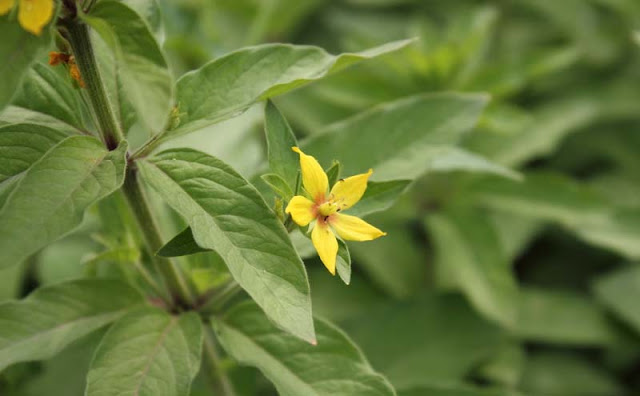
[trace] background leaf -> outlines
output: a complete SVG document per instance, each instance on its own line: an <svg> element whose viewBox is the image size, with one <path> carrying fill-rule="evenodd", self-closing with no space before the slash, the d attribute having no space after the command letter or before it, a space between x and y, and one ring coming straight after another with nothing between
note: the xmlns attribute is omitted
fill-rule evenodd
<svg viewBox="0 0 640 396"><path fill-rule="evenodd" d="M24 300L0 304L0 371L9 365L18 362L50 358L71 342L117 319L131 309L143 303L142 296L129 286L119 281L109 280L88 280L84 279L50 286L38 289Z"/></svg>

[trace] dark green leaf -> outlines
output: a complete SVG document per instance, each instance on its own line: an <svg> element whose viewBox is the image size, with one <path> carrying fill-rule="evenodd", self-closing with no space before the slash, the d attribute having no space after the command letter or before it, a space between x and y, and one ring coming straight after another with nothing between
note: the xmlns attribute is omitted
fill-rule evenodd
<svg viewBox="0 0 640 396"><path fill-rule="evenodd" d="M85 208L119 188L123 182L126 163L125 157L127 146L126 141L116 150L110 152L95 138L83 136L74 136L66 139L50 149L45 155L28 168L12 190L0 212L0 267L17 264L29 255L74 229L81 222Z"/></svg>
<svg viewBox="0 0 640 396"><path fill-rule="evenodd" d="M211 250L200 247L195 241L191 228L188 227L164 245L156 254L162 257L176 257L189 255L209 251Z"/></svg>
<svg viewBox="0 0 640 396"><path fill-rule="evenodd" d="M41 288L30 295L24 300L0 304L0 370L16 362L46 359L51 357L75 340L117 319L132 308L143 303L143 298L131 287L119 281L118 280L79 280Z"/></svg>
<svg viewBox="0 0 640 396"><path fill-rule="evenodd" d="M291 191L295 190L298 176L299 163L298 154L292 151L292 147L297 146L297 141L294 134L286 120L277 108L271 101L267 101L265 112L265 131L267 143L269 167L271 172L282 178ZM291 199L292 194L287 200Z"/></svg>
<svg viewBox="0 0 640 396"><path fill-rule="evenodd" d="M599 278L594 285L594 289L597 296L607 308L631 325L636 331L640 333L640 311L637 304L640 298L640 268L634 265L616 271L612 273Z"/></svg>
<svg viewBox="0 0 640 396"><path fill-rule="evenodd" d="M273 326L255 304L249 302L236 305L223 318L214 318L213 326L225 350L235 359L241 363L257 367L274 383L280 395L287 396L310 395L342 395L346 396L367 395L395 395L394 390L386 379L372 369L360 351L342 331L322 320L315 320L317 332L317 345L307 344Z"/></svg>
<svg viewBox="0 0 640 396"><path fill-rule="evenodd" d="M407 187L411 182L410 180L391 180L382 182L369 182L366 190L362 198L356 205L346 211L346 213L359 217L363 217L376 212L383 211L392 206L400 195L406 191Z"/></svg>
<svg viewBox="0 0 640 396"><path fill-rule="evenodd" d="M121 395L158 396L185 396L189 394L191 382L199 370L202 345L202 326L198 316L193 312L177 316L173 316L162 310L155 308L145 308L131 312L118 320L109 330L101 342L91 363L85 396L117 396Z"/></svg>
<svg viewBox="0 0 640 396"><path fill-rule="evenodd" d="M214 250L222 257L235 279L256 301L276 324L310 342L315 340L312 321L309 286L304 266L294 249L283 225L254 188L230 167L214 157L189 149L166 151L138 163L143 177L190 225L196 242L201 247Z"/></svg>

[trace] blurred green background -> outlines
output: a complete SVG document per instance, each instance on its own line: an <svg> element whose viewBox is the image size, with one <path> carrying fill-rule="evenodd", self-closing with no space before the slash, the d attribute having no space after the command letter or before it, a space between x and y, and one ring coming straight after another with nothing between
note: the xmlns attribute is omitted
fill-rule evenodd
<svg viewBox="0 0 640 396"><path fill-rule="evenodd" d="M418 40L403 50L354 67L275 100L300 139L318 132L321 128L379 104L422 93L448 91L489 93L491 100L476 129L465 137L464 148L523 174L521 181L440 166L419 179L391 209L366 219L389 234L369 244L352 244L353 278L349 287L329 275L316 257L307 259L315 313L337 323L359 344L375 369L386 375L402 396L435 395L488 395L592 396L640 395L640 141L640 38L640 0L454 0L265 0L161 1L156 26L176 78L216 57L247 45L275 42L318 45L333 53L357 51L393 40L414 37ZM236 118L171 142L170 146L190 146L222 158L250 179L260 171L266 155L261 105ZM0 300L24 294L34 286L81 276L84 270L76 264L98 247L88 235L98 227L90 217L81 231L43 250L35 266L14 267L0 272ZM0 379L15 388L16 395L80 395L96 334L74 345L52 361L12 367ZM242 394L273 394L273 389L257 371L229 364ZM206 395L206 388L194 384L193 395ZM23 372L38 372L27 380Z"/></svg>

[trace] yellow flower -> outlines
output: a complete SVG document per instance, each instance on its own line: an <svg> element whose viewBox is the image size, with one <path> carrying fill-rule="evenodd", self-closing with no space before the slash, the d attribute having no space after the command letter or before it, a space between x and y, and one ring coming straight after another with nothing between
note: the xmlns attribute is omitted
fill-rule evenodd
<svg viewBox="0 0 640 396"><path fill-rule="evenodd" d="M26 30L36 35L40 34L43 28L52 19L54 8L54 0L19 0L18 19L21 26ZM9 12L14 6L15 0L0 0L0 15L3 15Z"/></svg>
<svg viewBox="0 0 640 396"><path fill-rule="evenodd" d="M314 157L304 154L297 146L291 149L299 154L303 186L311 199L299 195L292 198L285 211L299 226L305 226L316 220L311 235L312 242L322 261L331 274L335 275L336 261L338 245L334 232L344 240L361 241L372 240L387 234L357 217L338 213L351 207L360 200L366 189L368 179L372 173L371 169L366 173L339 180L327 195L328 185L327 175Z"/></svg>

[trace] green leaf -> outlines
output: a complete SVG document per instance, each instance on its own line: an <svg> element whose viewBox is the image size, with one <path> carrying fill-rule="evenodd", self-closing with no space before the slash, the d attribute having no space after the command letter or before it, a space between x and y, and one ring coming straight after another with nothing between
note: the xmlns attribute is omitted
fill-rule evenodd
<svg viewBox="0 0 640 396"><path fill-rule="evenodd" d="M202 326L198 316L193 312L175 316L156 308L145 308L134 311L119 319L109 330L98 347L91 363L85 395L90 396L130 395L151 396L185 396L189 394L191 382L199 370L202 345Z"/></svg>
<svg viewBox="0 0 640 396"><path fill-rule="evenodd" d="M413 179L432 169L440 167L454 152L459 154L461 149L453 148L467 131L474 126L488 98L484 95L470 94L439 93L414 96L378 106L328 127L302 143L305 152L317 158L321 164L328 165L335 159L339 159L347 176L363 172L370 168L374 169L372 180Z"/></svg>
<svg viewBox="0 0 640 396"><path fill-rule="evenodd" d="M597 279L594 285L594 290L597 297L602 303L616 315L629 324L634 328L636 332L640 333L640 312L637 305L640 297L640 268L636 266L629 266Z"/></svg>
<svg viewBox="0 0 640 396"><path fill-rule="evenodd" d="M0 127L0 183L12 178L18 178L38 160L51 148L67 137L68 135L51 128L30 124L15 124Z"/></svg>
<svg viewBox="0 0 640 396"><path fill-rule="evenodd" d="M100 1L93 7L89 15L84 16L85 21L98 32L114 54L117 67L117 83L122 90L126 99L133 107L139 120L153 132L160 131L164 126L169 116L172 104L172 79L165 59L146 22L134 11L126 5L120 2L112 0Z"/></svg>
<svg viewBox="0 0 640 396"><path fill-rule="evenodd" d="M200 247L196 242L193 236L192 229L188 227L164 245L156 254L162 257L178 257L209 251L211 250Z"/></svg>
<svg viewBox="0 0 640 396"><path fill-rule="evenodd" d="M338 238L338 249L336 261L336 266L337 272L342 281L347 285L349 285L351 281L351 258L350 253L348 247L344 241Z"/></svg>
<svg viewBox="0 0 640 396"><path fill-rule="evenodd" d="M397 50L409 44L412 40L405 40L390 43L358 53L348 53L336 56L328 54L321 48L309 46L299 46L287 44L268 44L241 49L212 61L196 71L188 73L177 81L177 102L180 107L180 112L185 113L178 128L168 133L164 138L171 138L194 131L235 116L248 108L255 102L276 96L340 70L359 61L371 58Z"/></svg>
<svg viewBox="0 0 640 396"><path fill-rule="evenodd" d="M26 108L10 105L0 111L0 126L11 124L29 124L42 126L54 129L69 135L79 134L78 129L68 124L49 115Z"/></svg>
<svg viewBox="0 0 640 396"><path fill-rule="evenodd" d="M324 171L327 175L328 180L329 184L329 188L332 188L340 178L340 177L342 173L342 166L339 161L334 161L329 168Z"/></svg>
<svg viewBox="0 0 640 396"><path fill-rule="evenodd" d="M519 313L515 331L518 336L526 340L556 344L594 346L613 345L620 337L618 331L608 319L604 311L597 305L584 296L564 290L555 291L530 288L520 290Z"/></svg>
<svg viewBox="0 0 640 396"><path fill-rule="evenodd" d="M284 396L313 395L350 395L395 395L394 390L386 379L372 369L361 352L343 332L327 322L315 319L318 341L317 345L307 344L273 326L255 304L247 302L235 306L223 317L213 319L213 326L225 350L240 363L257 367L274 383L279 394Z"/></svg>
<svg viewBox="0 0 640 396"><path fill-rule="evenodd" d="M398 391L398 396L519 396L520 394L512 390L488 389L470 386L458 385L435 385L427 385Z"/></svg>
<svg viewBox="0 0 640 396"><path fill-rule="evenodd" d="M462 208L452 209L427 215L426 221L436 252L435 261L437 276L446 278L442 282L454 285L462 290L467 296L472 304L483 314L508 328L512 328L516 322L517 310L518 286L502 248L496 232L485 216L475 210Z"/></svg>
<svg viewBox="0 0 640 396"><path fill-rule="evenodd" d="M526 175L525 181L521 183L503 179L487 178L476 183L470 188L470 193L476 202L500 212L508 212L530 218L542 219L559 223L587 242L613 250L631 259L640 258L640 245L636 242L640 234L640 210L622 210L614 207L587 187L558 174L548 173L533 173Z"/></svg>
<svg viewBox="0 0 640 396"><path fill-rule="evenodd" d="M133 307L143 303L143 297L129 286L119 281L98 279L83 279L40 288L23 300L0 304L0 370L16 362L47 359L53 356L71 342L117 319Z"/></svg>
<svg viewBox="0 0 640 396"><path fill-rule="evenodd" d="M77 90L73 88L70 77L63 77L60 73L68 73L64 67L58 66L60 70L54 70L52 66L41 63L35 63L27 73L13 100L12 105L52 117L63 122L72 128L83 131L81 99Z"/></svg>
<svg viewBox="0 0 640 396"><path fill-rule="evenodd" d="M13 188L0 212L0 267L17 264L31 254L74 229L81 222L84 211L89 205L115 191L123 183L126 164L127 142L122 143L116 150L110 152L95 138L84 136L68 137L52 148L29 168Z"/></svg>
<svg viewBox="0 0 640 396"><path fill-rule="evenodd" d="M559 352L538 352L529 356L526 362L519 388L528 395L563 396L621 396L627 394L611 374L607 373L604 369L577 355Z"/></svg>
<svg viewBox="0 0 640 396"><path fill-rule="evenodd" d="M143 179L155 189L169 205L184 217L191 227L195 240L200 247L215 250L223 259L236 280L265 311L274 322L288 331L310 342L315 339L312 319L309 286L305 269L294 249L283 225L252 186L229 166L214 157L189 149L167 150L151 158L138 162Z"/></svg>
<svg viewBox="0 0 640 396"><path fill-rule="evenodd" d="M297 141L294 134L286 120L277 108L271 101L267 101L265 109L265 130L268 152L268 158L270 171L284 180L290 191L295 192L298 176L299 162L299 158L298 154L292 151L292 147L297 146ZM292 194L286 201L291 199Z"/></svg>
<svg viewBox="0 0 640 396"><path fill-rule="evenodd" d="M363 217L370 214L388 209L394 204L400 195L404 193L411 182L410 180L392 180L381 182L368 182L365 193L357 204L344 212L359 217Z"/></svg>
<svg viewBox="0 0 640 396"><path fill-rule="evenodd" d="M0 16L0 37L2 37L2 43L0 46L0 59L4 60L0 68L0 110L4 108L10 101L21 82L30 64L51 44L51 25L44 28L41 35L37 36L23 29L16 20L7 16ZM55 16L51 19L55 22Z"/></svg>
<svg viewBox="0 0 640 396"><path fill-rule="evenodd" d="M343 323L345 330L363 350L373 367L386 375L394 386L399 389L436 383L452 383L464 379L472 368L492 354L503 342L502 333L497 327L482 319L459 296L427 294L411 301L386 303L361 312L353 316Z"/></svg>
<svg viewBox="0 0 640 396"><path fill-rule="evenodd" d="M279 196L287 203L294 195L292 190L282 177L274 173L267 174L261 175L261 179Z"/></svg>

